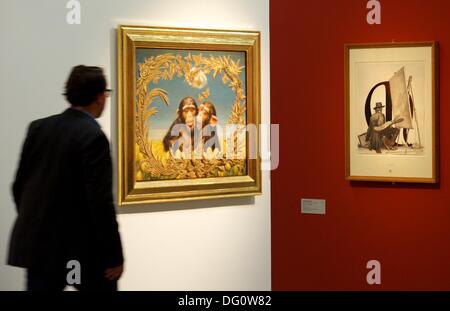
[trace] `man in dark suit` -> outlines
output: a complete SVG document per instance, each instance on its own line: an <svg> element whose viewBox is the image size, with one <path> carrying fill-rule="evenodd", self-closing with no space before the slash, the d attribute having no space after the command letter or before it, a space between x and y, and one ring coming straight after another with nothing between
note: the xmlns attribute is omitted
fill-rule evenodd
<svg viewBox="0 0 450 311"><path fill-rule="evenodd" d="M106 89L106 81L102 69L97 67L78 66L73 68L67 81L65 96L72 106L60 114L34 121L30 124L23 148L16 178L13 184L13 194L18 214L11 236L8 264L27 269L27 290L62 290L68 284L68 273L77 273L72 267L79 267L80 278L73 278L77 284L70 284L81 290L117 290L117 282L123 271L123 255L112 192L112 164L108 140L96 120L102 113L110 90ZM70 266L75 260L80 266Z"/></svg>

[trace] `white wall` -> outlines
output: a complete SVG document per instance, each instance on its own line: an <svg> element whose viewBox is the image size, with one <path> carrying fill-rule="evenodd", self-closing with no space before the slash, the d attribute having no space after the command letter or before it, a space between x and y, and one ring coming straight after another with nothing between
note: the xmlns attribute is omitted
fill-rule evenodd
<svg viewBox="0 0 450 311"><path fill-rule="evenodd" d="M0 65L0 144L1 148L0 179L0 290L19 290L24 288L24 274L22 270L4 265L9 237L15 214L10 189L27 125L31 120L62 111L67 106L61 95L64 82L71 67L78 64L98 65L104 67L113 89L116 89L116 53L115 30L118 24L128 24L223 29L259 30L262 34L262 123L270 123L269 95L269 0L193 0L189 1L169 0L129 0L125 1L97 0L82 0L82 25L68 25L65 20L67 9L65 0L0 0L0 32L1 36ZM263 172L263 195L258 197L143 206L122 210L119 219L126 260L126 271L120 283L121 290L267 290L271 289L270 248L270 173ZM116 126L115 110L117 103L113 96L109 107L100 121L115 150Z"/></svg>

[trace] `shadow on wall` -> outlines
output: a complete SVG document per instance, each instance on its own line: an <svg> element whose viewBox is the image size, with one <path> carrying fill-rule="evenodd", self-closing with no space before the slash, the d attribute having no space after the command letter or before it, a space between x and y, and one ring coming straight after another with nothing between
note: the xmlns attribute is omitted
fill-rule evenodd
<svg viewBox="0 0 450 311"><path fill-rule="evenodd" d="M146 213L153 212L174 211L211 208L231 206L242 206L246 205L253 206L255 205L254 197L242 197L240 198L214 199L203 200L197 201L189 201L169 203L163 203L141 204L134 205L123 207L119 207L117 214L123 214Z"/></svg>
<svg viewBox="0 0 450 311"><path fill-rule="evenodd" d="M376 182L370 181L372 182L364 181L350 181L350 185L353 187L362 188L390 188L413 189L420 189L439 190L441 187L439 182L435 184L425 184L403 183L398 183L392 182L394 183L384 182Z"/></svg>

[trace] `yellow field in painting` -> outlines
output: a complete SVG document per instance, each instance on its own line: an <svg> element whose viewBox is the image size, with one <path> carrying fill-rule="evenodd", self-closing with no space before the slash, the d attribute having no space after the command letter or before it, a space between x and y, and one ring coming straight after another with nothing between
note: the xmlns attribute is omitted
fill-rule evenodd
<svg viewBox="0 0 450 311"><path fill-rule="evenodd" d="M238 161L228 160L218 161L218 163L214 168L214 169L209 172L208 177L219 177L238 176L242 176L246 174L246 169L245 165L239 164ZM135 155L136 181L143 181L166 180L171 178L165 178L161 176L153 176L143 171L141 165L142 161L146 159L144 155L139 149L139 147L136 143L135 150ZM162 141L151 141L151 151L154 158L164 166L172 157L169 151L165 151ZM204 158L198 161L213 161L217 159L218 153L217 149L213 152L211 148L207 148L209 149L204 153L203 157ZM223 150L226 150L226 141L223 139L222 146ZM184 161L190 161L189 159Z"/></svg>

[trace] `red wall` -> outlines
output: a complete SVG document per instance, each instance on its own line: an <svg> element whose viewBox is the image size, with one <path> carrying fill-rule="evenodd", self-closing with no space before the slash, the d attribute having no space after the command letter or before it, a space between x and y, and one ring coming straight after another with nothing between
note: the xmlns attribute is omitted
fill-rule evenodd
<svg viewBox="0 0 450 311"><path fill-rule="evenodd" d="M450 147L449 77L450 73L450 0L396 0L382 1L382 25L371 26L366 23L366 0L322 0L310 1L288 0L273 0L270 5L271 41L271 122L280 124L280 167L272 173L272 267L273 290L450 290L450 168L448 163ZM382 183L351 183L345 180L344 113L344 43L388 42L393 41L440 41L440 173L441 183L437 186L415 185L397 185ZM300 198L326 198L327 212L326 216L300 214ZM366 263L373 259L381 261L382 286L369 286L366 281Z"/></svg>

